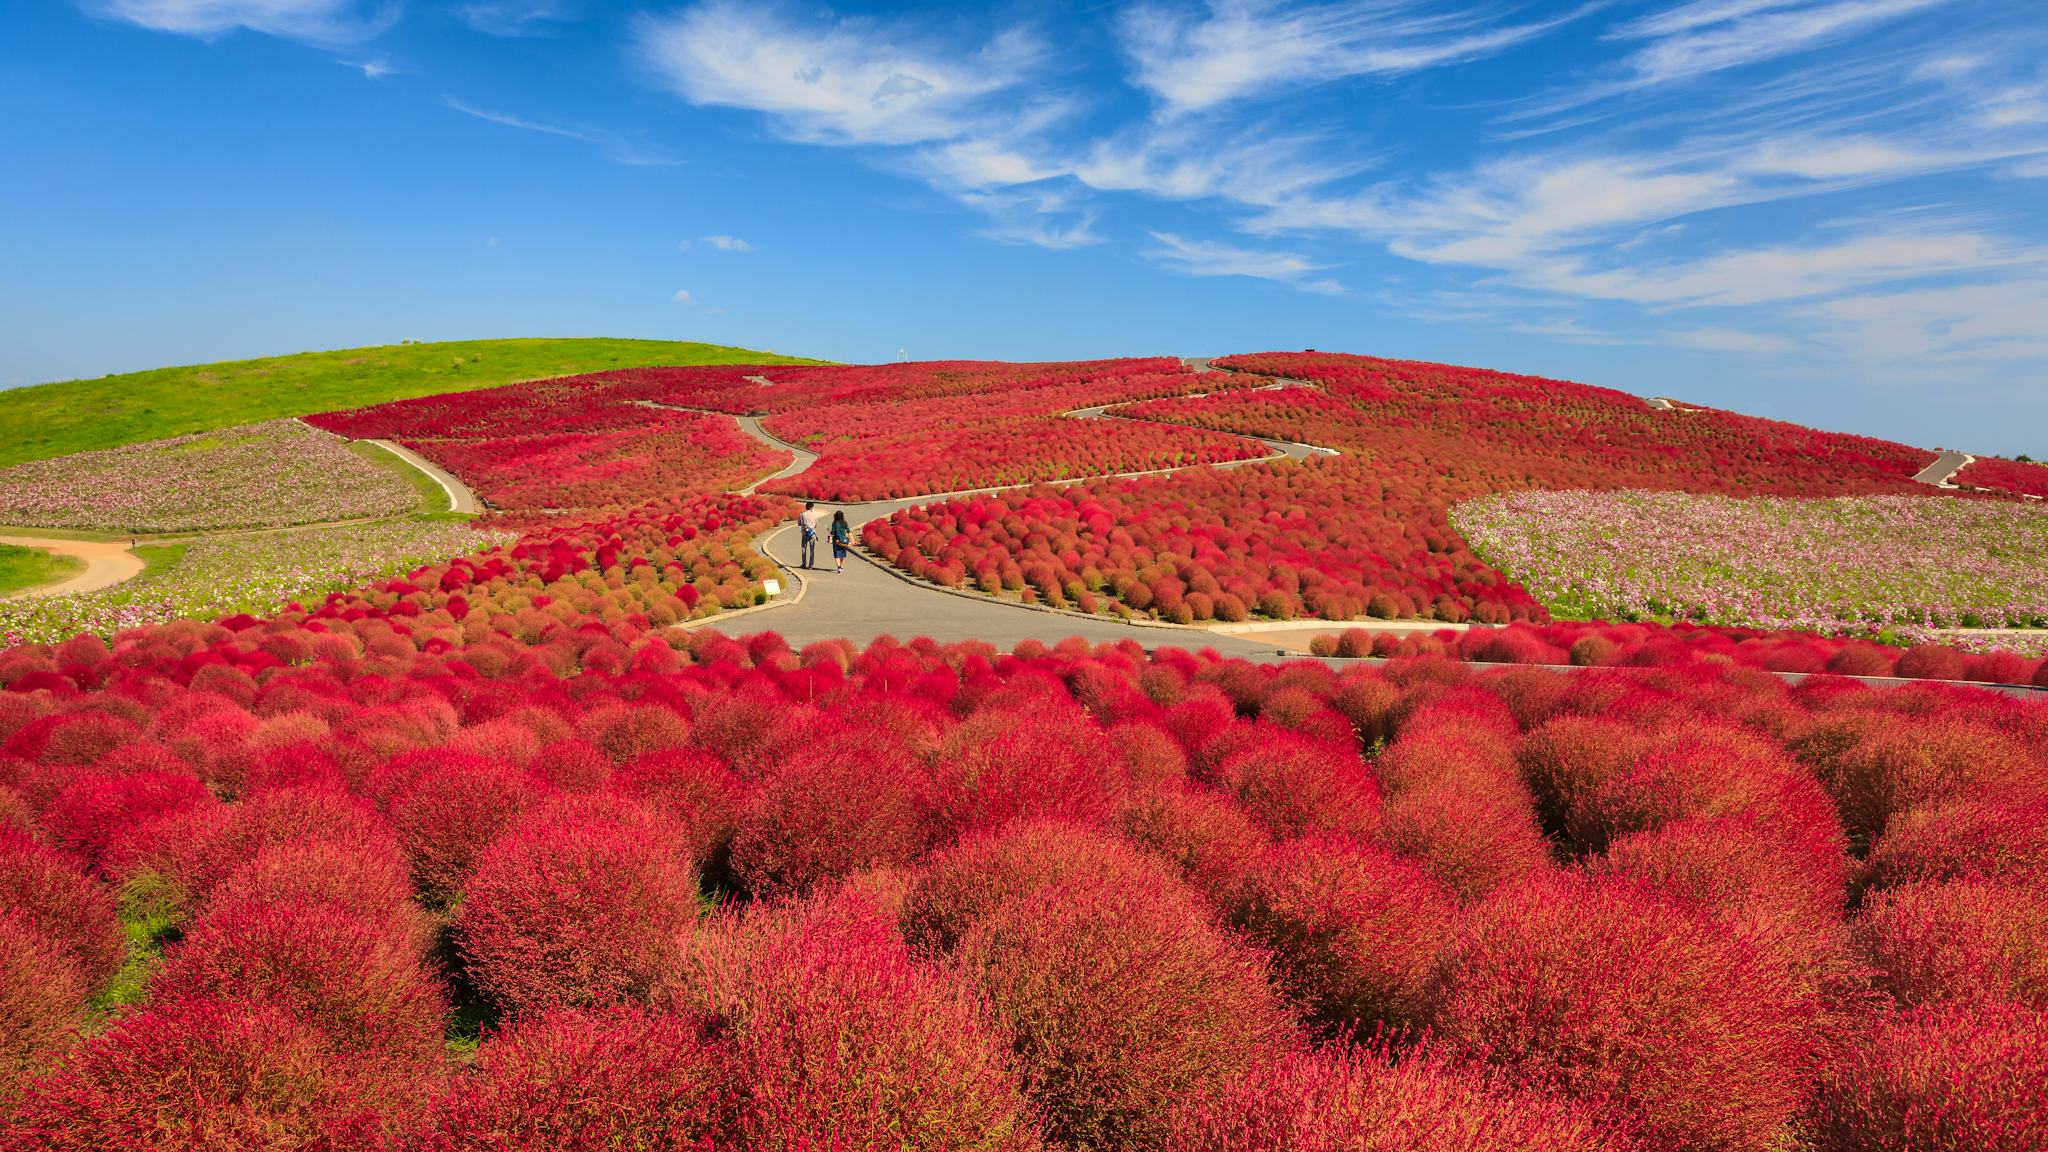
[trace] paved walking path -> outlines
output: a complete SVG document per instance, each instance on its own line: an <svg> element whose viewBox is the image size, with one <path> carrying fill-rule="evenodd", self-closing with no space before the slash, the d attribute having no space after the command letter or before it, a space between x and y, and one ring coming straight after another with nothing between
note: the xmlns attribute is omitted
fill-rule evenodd
<svg viewBox="0 0 2048 1152"><path fill-rule="evenodd" d="M7 598L37 598L95 591L121 583L139 574L146 565L124 543L112 541L91 541L9 535L0 537L0 543L32 548L81 559L85 564L84 570L64 581L17 591Z"/></svg>
<svg viewBox="0 0 2048 1152"><path fill-rule="evenodd" d="M1956 473L1976 459L1971 455L1951 450L1943 450L1942 454L1933 462L1913 477L1914 481L1945 489L1953 489L1958 486L1952 482Z"/></svg>
<svg viewBox="0 0 2048 1152"><path fill-rule="evenodd" d="M477 497L459 478L415 452L393 441L378 439L365 441L386 450L431 478L448 494L451 504L451 511L468 514L478 514L482 509Z"/></svg>

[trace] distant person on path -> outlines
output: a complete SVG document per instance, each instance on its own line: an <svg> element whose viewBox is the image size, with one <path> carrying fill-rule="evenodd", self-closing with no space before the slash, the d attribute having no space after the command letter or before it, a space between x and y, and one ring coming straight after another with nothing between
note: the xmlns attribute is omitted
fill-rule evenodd
<svg viewBox="0 0 2048 1152"><path fill-rule="evenodd" d="M807 501L798 518L801 536L801 568L808 569L812 567L816 557L820 513L816 510L815 501Z"/></svg>
<svg viewBox="0 0 2048 1152"><path fill-rule="evenodd" d="M850 547L850 527L842 511L835 511L830 528L831 539L837 572L843 573L845 560Z"/></svg>

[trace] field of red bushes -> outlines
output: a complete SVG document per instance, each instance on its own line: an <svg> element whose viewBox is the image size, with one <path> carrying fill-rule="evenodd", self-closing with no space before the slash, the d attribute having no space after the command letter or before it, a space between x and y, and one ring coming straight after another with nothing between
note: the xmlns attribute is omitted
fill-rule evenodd
<svg viewBox="0 0 2048 1152"><path fill-rule="evenodd" d="M1218 360L1241 371L1317 385L1276 390L1248 387L1133 403L1111 410L1123 416L1340 449L1343 457L1217 473L1095 482L1060 491L1015 492L906 510L866 528L865 541L876 553L915 576L1059 606L1181 620L1397 617L1496 623L1545 618L1541 605L1470 551L1447 517L1453 504L1489 493L1527 489L1662 489L1750 496L1927 493L1910 479L1930 455L1908 446L1705 409L1659 411L1624 393L1559 381L1432 364L1324 354L1263 354Z"/></svg>
<svg viewBox="0 0 2048 1152"><path fill-rule="evenodd" d="M2000 490L2039 497L2048 497L2048 466L2035 462L2009 460L1995 457L1981 457L1964 466L1953 479L1955 483L1966 486Z"/></svg>
<svg viewBox="0 0 2048 1152"><path fill-rule="evenodd" d="M1125 645L815 644L660 630L594 588L590 612L455 610L455 599L510 608L526 583L450 567L433 590L391 587L302 615L169 625L0 656L0 1148L1449 1150L2039 1149L2048 1123L2048 707L1945 684L1875 689L1827 676L1799 684L1704 657L1686 666L1494 671L1430 656L1338 671L1312 662L1262 666ZM748 510L696 506L696 545ZM636 527L594 542L617 557L649 539Z"/></svg>
<svg viewBox="0 0 2048 1152"><path fill-rule="evenodd" d="M632 402L638 397L577 378L523 383L473 392L429 397L308 417L308 423L353 438L391 439L406 445L458 476L494 508L510 512L607 508L634 505L662 497L734 490L789 463L789 457L760 445L723 416L652 408ZM733 369L695 369L709 376L725 376Z"/></svg>

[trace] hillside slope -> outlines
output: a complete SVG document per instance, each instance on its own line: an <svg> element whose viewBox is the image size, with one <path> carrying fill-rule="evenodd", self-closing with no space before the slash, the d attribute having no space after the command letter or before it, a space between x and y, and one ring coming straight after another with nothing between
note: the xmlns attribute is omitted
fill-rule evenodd
<svg viewBox="0 0 2048 1152"><path fill-rule="evenodd" d="M160 369L0 391L0 466L277 418L433 394L490 387L521 380L620 368L743 363L788 364L814 361L697 342L594 338L519 338L380 346Z"/></svg>

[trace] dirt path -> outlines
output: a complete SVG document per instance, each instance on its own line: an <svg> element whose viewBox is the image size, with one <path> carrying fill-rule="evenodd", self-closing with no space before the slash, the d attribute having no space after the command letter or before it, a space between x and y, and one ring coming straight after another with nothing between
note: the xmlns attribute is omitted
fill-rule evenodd
<svg viewBox="0 0 2048 1152"><path fill-rule="evenodd" d="M1954 477L1962 468L1975 461L1974 457L1968 454L1951 450L1943 450L1939 457L1912 478L1916 482L1944 489L1953 489L1958 486L1952 482Z"/></svg>
<svg viewBox="0 0 2048 1152"><path fill-rule="evenodd" d="M109 541L89 541L10 535L0 537L0 543L38 549L60 555L76 557L84 562L85 570L63 581L17 591L7 598L38 598L96 591L124 582L141 573L146 565L124 543Z"/></svg>

